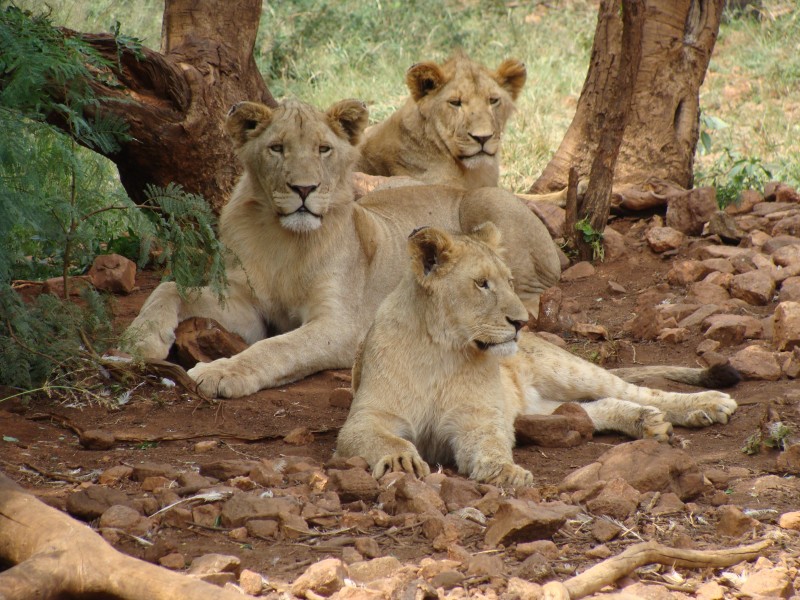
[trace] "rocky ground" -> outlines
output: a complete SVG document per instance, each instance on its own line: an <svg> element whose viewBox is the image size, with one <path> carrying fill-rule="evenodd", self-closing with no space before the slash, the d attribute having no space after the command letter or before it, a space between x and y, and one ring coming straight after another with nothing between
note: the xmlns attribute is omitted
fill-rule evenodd
<svg viewBox="0 0 800 600"><path fill-rule="evenodd" d="M800 593L800 442L800 198L794 190L774 183L762 193L746 192L740 204L718 213L712 192L697 190L671 201L667 210L650 216L616 216L606 234L606 262L570 266L559 285L545 296L537 330L581 356L609 367L649 364L709 365L730 360L746 378L730 390L741 406L730 423L701 430L677 429L672 445L630 440L614 435L565 435L564 448L554 436L517 447L514 458L537 477L535 487L513 491L470 482L445 465L423 481L393 473L375 482L361 459L332 460L336 433L350 406L349 372L326 372L290 386L220 403L205 402L156 375L129 394L113 389L104 403L7 400L0 405L1 469L39 498L90 524L123 552L256 596L320 598L561 597L551 582L564 582L646 540L679 550L740 549L766 539L770 546L754 549L751 560L739 562L742 550L725 551L731 565L683 567L671 559L615 572L615 584L596 578L596 597L698 599L792 597ZM134 291L117 299L119 324L129 322L158 279L148 272L138 274ZM564 213L541 206L551 232L560 236ZM653 380L650 384L683 392L690 387Z"/></svg>

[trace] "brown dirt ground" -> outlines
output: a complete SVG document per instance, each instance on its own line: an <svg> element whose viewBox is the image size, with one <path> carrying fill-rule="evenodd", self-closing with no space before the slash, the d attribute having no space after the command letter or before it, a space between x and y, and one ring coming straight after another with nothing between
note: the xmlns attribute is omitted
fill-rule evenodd
<svg viewBox="0 0 800 600"><path fill-rule="evenodd" d="M15 443L1 442L0 461L2 470L47 503L63 508L67 496L110 466L150 461L186 467L218 459L275 458L286 455L308 456L323 464L332 456L338 427L344 422L348 410L329 405L330 391L350 384L348 371L323 372L297 383L239 399L210 403L194 399L181 391L151 383L138 388L125 405L114 410L88 401L83 406L68 406L44 399L4 402L0 411L0 434L18 439ZM641 222L623 217L614 222L616 229L627 234L628 255L598 266L596 276L579 281L561 283L565 298L574 298L592 321L604 325L615 340L604 344L612 352L607 366L666 364L700 365L694 350L701 338L697 331L684 343L674 345L632 341L623 334L622 325L633 313L637 294L663 283L672 261L687 256L689 249L666 259L653 254L641 241ZM116 545L124 551L153 561L174 549L190 558L211 552L239 555L244 566L270 576L291 581L309 564L328 556L314 547L316 540L297 542L248 539L245 543L231 539L225 531L191 526L186 528L160 527L153 536L154 546L145 548L125 537ZM730 423L699 430L676 430L701 468L738 466L749 468L752 478L775 472L776 450L749 456L740 451L749 435L757 431L768 401L779 403L785 392L797 387L797 381L782 380L774 382L743 381L731 392L741 405ZM596 435L592 441L573 448L520 447L515 450L516 461L533 472L543 497L556 495L553 488L569 472L588 463L626 438L618 435ZM640 534L670 543L679 533L718 547L744 542L718 536L714 525L689 527L690 512L682 518L641 521ZM84 450L63 419L81 428L140 434L143 440L177 433L195 436L182 441L146 443L121 443L106 451ZM392 537L376 536L383 552L417 562L425 556L445 557L432 549L430 542L412 529ZM562 551L562 562L581 568L598 560L583 556L596 542L581 529L559 532L554 539ZM732 491L732 501L743 507L776 510L765 522L773 522L779 513L798 509L796 496L780 493L755 496ZM115 312L120 328L130 321L158 280L155 274L147 271L138 277L139 289L129 296L117 298ZM281 436L302 425L316 432L312 443L296 446L285 443ZM571 350L588 357L597 355L603 343L568 339ZM196 442L203 439L221 439L218 447L200 455L193 449ZM608 545L615 554L637 539L635 535L619 537ZM626 288L627 294L611 294L607 282L612 279ZM144 495L133 482L119 484L134 497ZM240 439L255 436L276 436L265 441L247 442ZM680 385L656 382L667 389L688 390ZM476 538L467 549L480 551L482 540ZM698 511L709 507L708 499L697 499ZM510 552L504 556L511 566L517 561ZM723 351L729 356L739 348L728 348ZM679 295L684 291L675 287L669 291Z"/></svg>

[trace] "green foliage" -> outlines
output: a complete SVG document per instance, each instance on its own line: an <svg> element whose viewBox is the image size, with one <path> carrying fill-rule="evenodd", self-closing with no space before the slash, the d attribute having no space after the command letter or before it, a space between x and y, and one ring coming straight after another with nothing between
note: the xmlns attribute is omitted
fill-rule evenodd
<svg viewBox="0 0 800 600"><path fill-rule="evenodd" d="M603 232L594 229L587 218L583 218L575 224L575 229L581 233L584 241L592 248L593 260L598 260L603 261L604 259Z"/></svg>
<svg viewBox="0 0 800 600"><path fill-rule="evenodd" d="M772 170L763 163L759 158L752 156L742 156L726 147L721 157L712 167L709 173L700 176L699 179L703 179L716 188L718 206L722 209L731 204L738 202L741 192L748 189L760 190L773 177Z"/></svg>
<svg viewBox="0 0 800 600"><path fill-rule="evenodd" d="M779 450L785 450L788 440L792 434L792 429L781 421L777 421L770 424L765 433L757 432L748 437L745 444L742 448L742 452L748 455L754 455L759 453L764 447Z"/></svg>

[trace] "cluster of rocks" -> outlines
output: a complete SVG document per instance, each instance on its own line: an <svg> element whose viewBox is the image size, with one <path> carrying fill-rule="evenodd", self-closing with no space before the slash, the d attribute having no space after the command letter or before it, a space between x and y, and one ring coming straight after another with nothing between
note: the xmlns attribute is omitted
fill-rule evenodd
<svg viewBox="0 0 800 600"><path fill-rule="evenodd" d="M728 503L732 497L757 504L768 490L796 498L799 484L772 476L753 481L747 468L700 470L687 452L646 439L616 446L589 465L570 474L559 485L518 489L516 493L438 472L420 480L406 474L391 473L376 482L362 459L333 459L324 465L309 457L287 456L278 460L215 460L191 469L151 463L113 466L101 474L96 485L87 484L66 499L66 510L74 516L95 523L104 537L114 544L133 536L154 542L146 559L218 585L236 588L252 596L317 598L464 597L475 592L503 598L541 598L545 580L565 578L591 562L613 555L628 537L646 536L682 547L699 547L702 535L725 536L734 546L739 538L778 529L786 539L800 540L800 513L764 512L765 518ZM318 551L319 559L301 573L288 570L285 579L244 567L242 556L213 554L186 555L184 549L157 542L165 529L198 527L236 542L303 543ZM750 566L742 566L739 579L718 584L724 593L751 594L744 586L758 586L758 594L771 596L777 585L786 591L799 586L796 564L781 556L761 560L759 572L770 573L754 581ZM393 549L410 535L420 547L416 560L400 562ZM724 596L681 594L665 598L718 598Z"/></svg>
<svg viewBox="0 0 800 600"><path fill-rule="evenodd" d="M119 294L129 294L134 290L137 266L135 262L119 254L97 255L86 276L79 276L69 277L70 295L79 295L87 286L91 286L98 290ZM64 281L62 277L54 277L43 282L41 289L42 293L48 293L64 297Z"/></svg>

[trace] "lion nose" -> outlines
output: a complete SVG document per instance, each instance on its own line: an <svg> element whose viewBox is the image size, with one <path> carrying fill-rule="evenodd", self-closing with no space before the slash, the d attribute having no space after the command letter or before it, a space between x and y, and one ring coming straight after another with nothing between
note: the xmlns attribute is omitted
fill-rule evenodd
<svg viewBox="0 0 800 600"><path fill-rule="evenodd" d="M475 140L477 142L482 146L493 136L489 135L477 135L469 134L471 138Z"/></svg>
<svg viewBox="0 0 800 600"><path fill-rule="evenodd" d="M318 185L303 186L288 184L288 187L298 194L298 195L304 202L310 194L318 188Z"/></svg>
<svg viewBox="0 0 800 600"><path fill-rule="evenodd" d="M507 320L515 329L518 333L527 323L527 321L514 319L507 317Z"/></svg>

